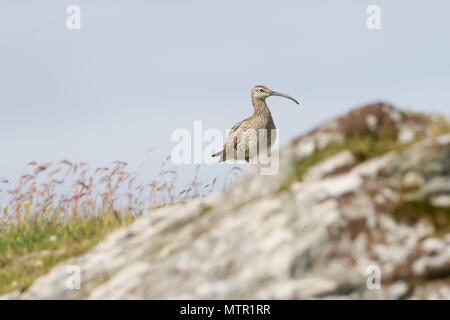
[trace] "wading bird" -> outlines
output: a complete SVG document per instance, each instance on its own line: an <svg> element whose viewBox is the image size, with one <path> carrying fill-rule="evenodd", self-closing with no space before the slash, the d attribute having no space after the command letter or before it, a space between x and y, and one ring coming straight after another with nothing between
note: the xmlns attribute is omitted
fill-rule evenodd
<svg viewBox="0 0 450 320"><path fill-rule="evenodd" d="M245 160L249 163L249 159L259 154L262 150L260 147L265 145L269 154L272 141L276 140L276 128L270 111L266 103L266 99L271 96L280 96L291 100L299 104L295 99L285 94L274 91L262 85L257 85L252 88L251 95L254 112L252 116L234 125L229 133L222 151L219 151L211 156L220 158L219 162L229 160ZM261 139L267 140L261 144Z"/></svg>

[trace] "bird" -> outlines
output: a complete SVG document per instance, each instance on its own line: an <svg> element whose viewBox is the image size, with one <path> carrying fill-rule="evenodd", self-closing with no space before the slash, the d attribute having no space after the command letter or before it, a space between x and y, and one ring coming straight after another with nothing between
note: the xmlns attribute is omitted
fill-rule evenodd
<svg viewBox="0 0 450 320"><path fill-rule="evenodd" d="M289 99L298 104L300 103L292 97L286 94L274 91L263 85L255 85L251 91L251 96L254 112L252 116L238 123L232 127L228 135L222 150L212 155L212 157L219 157L219 162L223 162L227 160L244 160L248 162L262 151L260 139L266 134L266 147L269 152L272 143L276 138L276 128L270 111L266 103L267 98L273 96L279 96Z"/></svg>

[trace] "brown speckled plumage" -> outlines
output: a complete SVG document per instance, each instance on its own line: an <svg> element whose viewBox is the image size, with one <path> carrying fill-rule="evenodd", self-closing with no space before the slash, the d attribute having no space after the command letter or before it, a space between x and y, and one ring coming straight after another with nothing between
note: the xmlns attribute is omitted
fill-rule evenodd
<svg viewBox="0 0 450 320"><path fill-rule="evenodd" d="M281 96L292 100L298 104L296 100L289 96L271 90L265 86L261 85L256 85L251 92L252 102L254 109L253 115L233 126L226 140L223 150L213 155L215 157L221 157L220 161L233 160L244 160L249 161L250 154L249 150L253 147L257 148L257 155L260 151L258 146L259 136L261 134L267 134L267 147L269 151L272 143L276 138L276 130L272 134L272 129L276 129L271 113L265 101L269 96ZM260 131L263 129L267 131Z"/></svg>

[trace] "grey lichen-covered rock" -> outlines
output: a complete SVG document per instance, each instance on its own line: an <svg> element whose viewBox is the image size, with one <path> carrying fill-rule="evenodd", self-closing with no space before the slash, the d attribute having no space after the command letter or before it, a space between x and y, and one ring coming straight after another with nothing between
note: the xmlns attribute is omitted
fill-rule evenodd
<svg viewBox="0 0 450 320"><path fill-rule="evenodd" d="M345 150L323 161L309 170L303 179L303 181L316 180L331 174L339 170L342 170L349 167L353 166L357 161L353 153L348 150Z"/></svg>
<svg viewBox="0 0 450 320"><path fill-rule="evenodd" d="M276 176L260 176L257 167L250 167L235 185L223 193L157 210L137 219L134 223L112 233L90 251L57 266L36 281L23 293L14 292L3 298L22 299L65 299L81 297L91 299L301 299L319 298L328 299L450 299L450 217L447 199L450 195L450 134L428 135L420 142L363 160L349 150L344 150L311 166L304 176L289 180L295 172L295 163L334 143L340 143L349 137L368 133L375 135L394 129L400 132L403 124L429 127L428 120L412 118L388 105L381 103L362 108L324 125L280 150L280 170ZM81 290L71 290L67 288L68 268L73 264L81 269ZM407 143L402 135L398 144ZM291 181L290 185L282 187L286 180Z"/></svg>

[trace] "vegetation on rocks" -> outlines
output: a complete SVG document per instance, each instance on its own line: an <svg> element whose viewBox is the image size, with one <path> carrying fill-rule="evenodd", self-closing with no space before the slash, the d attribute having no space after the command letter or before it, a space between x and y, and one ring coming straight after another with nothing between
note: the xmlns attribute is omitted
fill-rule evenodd
<svg viewBox="0 0 450 320"><path fill-rule="evenodd" d="M380 103L357 109L337 119L338 127L335 134L341 134L344 138L337 142L331 142L322 148L316 147L311 154L296 160L293 165L293 174L281 185L281 190L288 188L293 182L302 180L304 174L314 165L344 150L349 150L355 157L358 161L354 165L384 154L393 151L400 151L417 142L429 137L435 137L450 132L450 124L443 116L435 116L435 120L428 116L423 114L412 112L404 112L396 111L398 115L402 118L401 124L397 124L389 115L391 106ZM399 127L405 123L411 125L411 123L416 126L416 130L412 139L406 142L399 141ZM367 123L371 116L377 117L376 123L373 128ZM309 135L315 135L321 128L313 130ZM422 126L422 130L418 130L417 126Z"/></svg>
<svg viewBox="0 0 450 320"><path fill-rule="evenodd" d="M415 224L423 219L429 222L435 227L437 232L450 231L450 207L439 207L432 204L427 198L422 200L415 200L407 201L403 202L396 206L392 212L393 217L401 222L411 224Z"/></svg>

